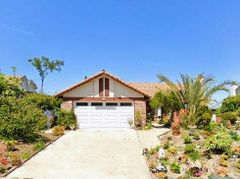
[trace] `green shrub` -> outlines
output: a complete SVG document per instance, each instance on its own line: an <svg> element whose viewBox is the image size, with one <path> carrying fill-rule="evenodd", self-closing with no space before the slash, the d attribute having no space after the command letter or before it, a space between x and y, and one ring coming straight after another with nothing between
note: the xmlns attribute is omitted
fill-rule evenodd
<svg viewBox="0 0 240 179"><path fill-rule="evenodd" d="M150 122L148 123L147 124L145 128L147 130L151 129L152 127L152 123Z"/></svg>
<svg viewBox="0 0 240 179"><path fill-rule="evenodd" d="M60 108L61 100L55 97L42 94L34 93L30 93L26 95L25 95L22 100L29 104L32 104L43 110L43 111L48 110L59 110Z"/></svg>
<svg viewBox="0 0 240 179"><path fill-rule="evenodd" d="M74 113L75 112L69 112L61 110L61 111L58 112L58 114L57 125L64 126L66 128L70 128L72 125L75 129L76 125L76 117Z"/></svg>
<svg viewBox="0 0 240 179"><path fill-rule="evenodd" d="M171 148L170 146L168 150L167 150L169 154L174 155L178 154L177 153L177 148L172 146Z"/></svg>
<svg viewBox="0 0 240 179"><path fill-rule="evenodd" d="M11 140L5 140L4 143L7 147L8 152L9 151L13 151L15 148L16 143L17 145L17 141Z"/></svg>
<svg viewBox="0 0 240 179"><path fill-rule="evenodd" d="M150 149L148 152L149 155L152 155L158 152L161 146L159 145L155 146L157 147L151 148Z"/></svg>
<svg viewBox="0 0 240 179"><path fill-rule="evenodd" d="M238 169L240 169L240 160L235 163L235 167Z"/></svg>
<svg viewBox="0 0 240 179"><path fill-rule="evenodd" d="M235 141L239 141L240 139L240 138L239 134L235 131L230 131L230 133L229 133L231 137L231 139Z"/></svg>
<svg viewBox="0 0 240 179"><path fill-rule="evenodd" d="M151 148L148 150L148 154L151 155L155 154L156 152L157 151L153 148Z"/></svg>
<svg viewBox="0 0 240 179"><path fill-rule="evenodd" d="M170 164L168 160L166 159L160 159L159 162L160 163L165 166L169 165Z"/></svg>
<svg viewBox="0 0 240 179"><path fill-rule="evenodd" d="M39 133L41 130L45 128L47 119L42 110L31 104L29 104L15 97L0 97L0 137L3 138L7 139L14 140L33 141Z"/></svg>
<svg viewBox="0 0 240 179"><path fill-rule="evenodd" d="M215 153L220 153L229 152L231 148L233 142L230 135L225 131L224 130L220 130L220 131L213 135L208 137L206 140L206 148L211 151Z"/></svg>
<svg viewBox="0 0 240 179"><path fill-rule="evenodd" d="M142 127L142 123L143 125L142 120L142 113L140 111L136 111L134 115L134 125L137 127Z"/></svg>
<svg viewBox="0 0 240 179"><path fill-rule="evenodd" d="M160 145L157 145L155 148L156 151L158 152L161 147Z"/></svg>
<svg viewBox="0 0 240 179"><path fill-rule="evenodd" d="M25 152L21 154L21 158L22 160L26 160L30 158L31 157L31 153L29 152Z"/></svg>
<svg viewBox="0 0 240 179"><path fill-rule="evenodd" d="M18 78L14 77L12 77L6 76L0 73L0 95L3 96L11 96L20 97L24 95L25 93L20 87L20 80Z"/></svg>
<svg viewBox="0 0 240 179"><path fill-rule="evenodd" d="M229 121L232 123L230 124L234 124L236 122L237 118L237 114L234 112L227 112L223 113L219 115L221 119L222 119L225 124Z"/></svg>
<svg viewBox="0 0 240 179"><path fill-rule="evenodd" d="M2 174L6 172L6 168L5 167L0 165L0 174Z"/></svg>
<svg viewBox="0 0 240 179"><path fill-rule="evenodd" d="M199 159L200 157L200 156L199 152L194 144L187 144L185 147L184 151L191 160L195 161Z"/></svg>
<svg viewBox="0 0 240 179"><path fill-rule="evenodd" d="M196 132L195 132L193 136L194 141L195 140L199 140L200 138L199 134Z"/></svg>
<svg viewBox="0 0 240 179"><path fill-rule="evenodd" d="M170 143L168 139L165 143L164 141L163 147L164 149L168 149L170 147Z"/></svg>
<svg viewBox="0 0 240 179"><path fill-rule="evenodd" d="M222 113L229 112L233 112L239 109L240 103L240 95L235 96L229 97L225 99L224 100L220 109L221 114Z"/></svg>
<svg viewBox="0 0 240 179"><path fill-rule="evenodd" d="M198 150L194 150L194 151L188 154L189 158L193 161L195 161L199 159L200 159L200 155Z"/></svg>
<svg viewBox="0 0 240 179"><path fill-rule="evenodd" d="M204 128L208 126L211 121L212 117L212 114L210 109L206 106L202 106L198 112L198 119L197 124L198 128Z"/></svg>
<svg viewBox="0 0 240 179"><path fill-rule="evenodd" d="M196 147L194 144L187 144L185 147L184 151L186 154L190 153L194 151Z"/></svg>
<svg viewBox="0 0 240 179"><path fill-rule="evenodd" d="M45 146L45 143L42 141L37 141L39 142L35 143L33 149L34 147L34 150L38 151L42 150Z"/></svg>
<svg viewBox="0 0 240 179"><path fill-rule="evenodd" d="M181 168L179 164L175 162L170 165L170 170L174 173L178 173L178 175L181 171Z"/></svg>
<svg viewBox="0 0 240 179"><path fill-rule="evenodd" d="M184 139L184 144L188 144L192 143L192 140L190 136L185 136Z"/></svg>

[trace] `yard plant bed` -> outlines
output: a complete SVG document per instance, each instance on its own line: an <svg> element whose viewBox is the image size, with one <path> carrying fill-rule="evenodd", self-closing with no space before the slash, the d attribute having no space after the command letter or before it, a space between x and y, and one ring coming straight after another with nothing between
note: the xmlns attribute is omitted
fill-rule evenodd
<svg viewBox="0 0 240 179"><path fill-rule="evenodd" d="M239 131L225 129L216 128L210 131L206 130L197 130L194 135L190 135L189 131L181 129L181 135L175 136L170 133L165 135L160 138L160 144L154 148L148 149L146 153L146 157L148 161L149 168L152 172L155 178L184 179L199 178L206 179L217 178L225 177L225 179L232 178L236 179L240 178L240 154Z"/></svg>
<svg viewBox="0 0 240 179"><path fill-rule="evenodd" d="M63 135L55 135L51 133L43 133L34 141L36 142L28 143L20 141L0 140L0 177L3 177L7 175L20 166L25 162L31 158L50 144L55 141Z"/></svg>

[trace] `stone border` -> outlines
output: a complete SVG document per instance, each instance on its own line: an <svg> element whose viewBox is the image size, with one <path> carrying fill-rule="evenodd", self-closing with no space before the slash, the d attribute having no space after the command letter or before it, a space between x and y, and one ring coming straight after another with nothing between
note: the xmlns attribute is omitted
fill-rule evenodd
<svg viewBox="0 0 240 179"><path fill-rule="evenodd" d="M33 156L32 154L31 157L24 161L19 165L12 168L8 171L2 175L0 175L0 179L2 177L6 177L11 173L22 166L24 164L27 162L39 153L47 148L47 147L55 142L62 137L71 130L67 131L65 131L64 135L60 136L53 140L46 144L48 145L44 146L44 148L34 153L33 152Z"/></svg>

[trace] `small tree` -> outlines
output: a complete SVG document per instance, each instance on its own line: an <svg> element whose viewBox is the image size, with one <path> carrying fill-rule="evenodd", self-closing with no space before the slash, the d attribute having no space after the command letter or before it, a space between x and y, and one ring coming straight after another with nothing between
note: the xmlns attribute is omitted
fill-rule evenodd
<svg viewBox="0 0 240 179"><path fill-rule="evenodd" d="M38 72L41 79L41 87L40 92L43 93L43 91L44 81L47 76L49 73L50 72L56 71L60 72L62 68L60 68L64 65L64 61L58 60L51 60L48 58L43 56L39 58L37 57L34 58L29 60L29 62Z"/></svg>
<svg viewBox="0 0 240 179"><path fill-rule="evenodd" d="M16 76L17 67L16 66L12 66L11 68L13 73L13 76Z"/></svg>

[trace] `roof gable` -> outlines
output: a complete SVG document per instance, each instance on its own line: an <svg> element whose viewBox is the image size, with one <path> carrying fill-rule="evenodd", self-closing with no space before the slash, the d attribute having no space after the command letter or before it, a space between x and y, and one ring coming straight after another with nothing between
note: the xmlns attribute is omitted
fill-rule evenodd
<svg viewBox="0 0 240 179"><path fill-rule="evenodd" d="M127 87L138 93L139 93L146 97L150 97L149 95L143 92L121 80L117 77L116 77L109 73L104 70L100 72L80 82L60 92L55 95L55 96L59 97L63 97L64 94L77 88L97 78L103 75L104 75L116 81L122 85Z"/></svg>

